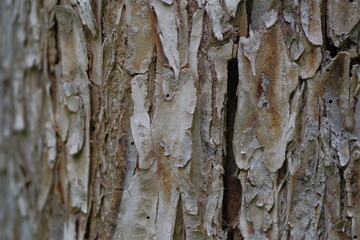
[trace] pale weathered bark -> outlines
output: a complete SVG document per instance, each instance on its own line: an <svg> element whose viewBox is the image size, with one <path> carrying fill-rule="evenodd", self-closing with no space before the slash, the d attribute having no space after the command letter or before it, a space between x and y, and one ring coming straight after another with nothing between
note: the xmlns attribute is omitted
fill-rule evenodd
<svg viewBox="0 0 360 240"><path fill-rule="evenodd" d="M360 235L360 202L358 177L360 173L360 106L358 102L360 85L359 36L360 4L357 0L57 0L0 0L0 239L121 239L125 240L166 239L249 239L253 240L278 239L357 239Z"/></svg>

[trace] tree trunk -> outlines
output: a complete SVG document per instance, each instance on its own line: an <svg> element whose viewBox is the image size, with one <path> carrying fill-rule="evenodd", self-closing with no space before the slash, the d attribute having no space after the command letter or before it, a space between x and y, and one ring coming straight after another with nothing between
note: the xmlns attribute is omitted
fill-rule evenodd
<svg viewBox="0 0 360 240"><path fill-rule="evenodd" d="M62 0L0 0L0 239L60 239L173 240L222 239L241 240L357 239L360 235L360 202L358 177L360 173L360 111L359 98L360 57L360 1L353 0Z"/></svg>

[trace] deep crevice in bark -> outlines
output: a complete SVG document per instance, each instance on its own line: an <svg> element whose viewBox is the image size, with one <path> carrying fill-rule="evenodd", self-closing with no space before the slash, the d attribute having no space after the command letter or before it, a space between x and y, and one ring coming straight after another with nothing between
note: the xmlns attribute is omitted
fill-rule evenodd
<svg viewBox="0 0 360 240"><path fill-rule="evenodd" d="M251 16L253 4L253 0L247 0L246 2L246 6L247 22L247 28L248 26L247 33L247 37L249 37L249 34L251 26Z"/></svg>
<svg viewBox="0 0 360 240"><path fill-rule="evenodd" d="M149 68L149 75L148 82L149 80L148 89L148 97L150 100L150 104L148 112L151 120L153 119L155 108L154 106L155 102L154 96L155 92L155 87L156 73L157 55L157 50L155 45Z"/></svg>
<svg viewBox="0 0 360 240"><path fill-rule="evenodd" d="M338 55L339 49L334 45L332 40L326 36L325 39L325 43L326 51L327 49L330 53L331 58L332 58L336 57L337 53Z"/></svg>
<svg viewBox="0 0 360 240"><path fill-rule="evenodd" d="M327 0L325 0L322 4L322 10L321 8L322 14L322 18L321 16L322 25L321 23L323 34L324 43L325 47L325 50L328 50L330 54L330 57L333 58L338 54L339 50L334 44L332 40L328 35L328 30L327 19L328 17L326 13L327 11Z"/></svg>
<svg viewBox="0 0 360 240"><path fill-rule="evenodd" d="M288 173L288 164L287 160L285 160L282 166L278 171L278 181L277 179L278 186L282 188L283 186L281 185L285 184L284 185L286 184L286 180ZM288 148L289 150L289 147Z"/></svg>
<svg viewBox="0 0 360 240"><path fill-rule="evenodd" d="M359 64L360 66L360 57L354 57L356 58L351 58L350 61L350 71L354 65Z"/></svg>
<svg viewBox="0 0 360 240"><path fill-rule="evenodd" d="M182 204L182 198L180 197L178 202L175 223L173 238L173 240L186 240L186 233L185 228L183 211Z"/></svg>
<svg viewBox="0 0 360 240"><path fill-rule="evenodd" d="M224 185L223 210L224 229L228 234L227 239L239 239L240 235L239 231L235 229L241 204L241 184L236 175L237 167L235 160L232 141L233 141L235 119L237 107L237 95L236 95L238 83L238 60L234 58L228 61L228 80L227 91L226 114L226 128L224 134L226 138L226 149L224 166L225 172L223 177Z"/></svg>
<svg viewBox="0 0 360 240"><path fill-rule="evenodd" d="M344 175L344 169L338 167L340 179L340 215L341 217L345 217L346 216L345 212L346 200L346 181Z"/></svg>

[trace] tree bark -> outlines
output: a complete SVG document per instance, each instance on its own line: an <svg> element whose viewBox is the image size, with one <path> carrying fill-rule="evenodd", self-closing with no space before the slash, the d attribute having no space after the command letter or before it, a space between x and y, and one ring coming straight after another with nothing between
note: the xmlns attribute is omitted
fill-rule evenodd
<svg viewBox="0 0 360 240"><path fill-rule="evenodd" d="M360 173L360 110L359 99L360 55L360 2L356 0L61 0L1 0L0 8L0 239L99 239L140 240L147 239L172 240L221 239L240 240L357 239L360 235L360 202L358 177Z"/></svg>

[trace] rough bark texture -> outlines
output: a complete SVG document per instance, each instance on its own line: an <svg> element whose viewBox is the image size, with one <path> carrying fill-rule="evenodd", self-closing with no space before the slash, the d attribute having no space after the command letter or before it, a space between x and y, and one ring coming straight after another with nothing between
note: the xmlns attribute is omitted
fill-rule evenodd
<svg viewBox="0 0 360 240"><path fill-rule="evenodd" d="M358 101L360 89L360 1L354 0L6 0L0 1L0 239L39 239L194 240L198 239L265 240L357 239L360 235L360 105Z"/></svg>

